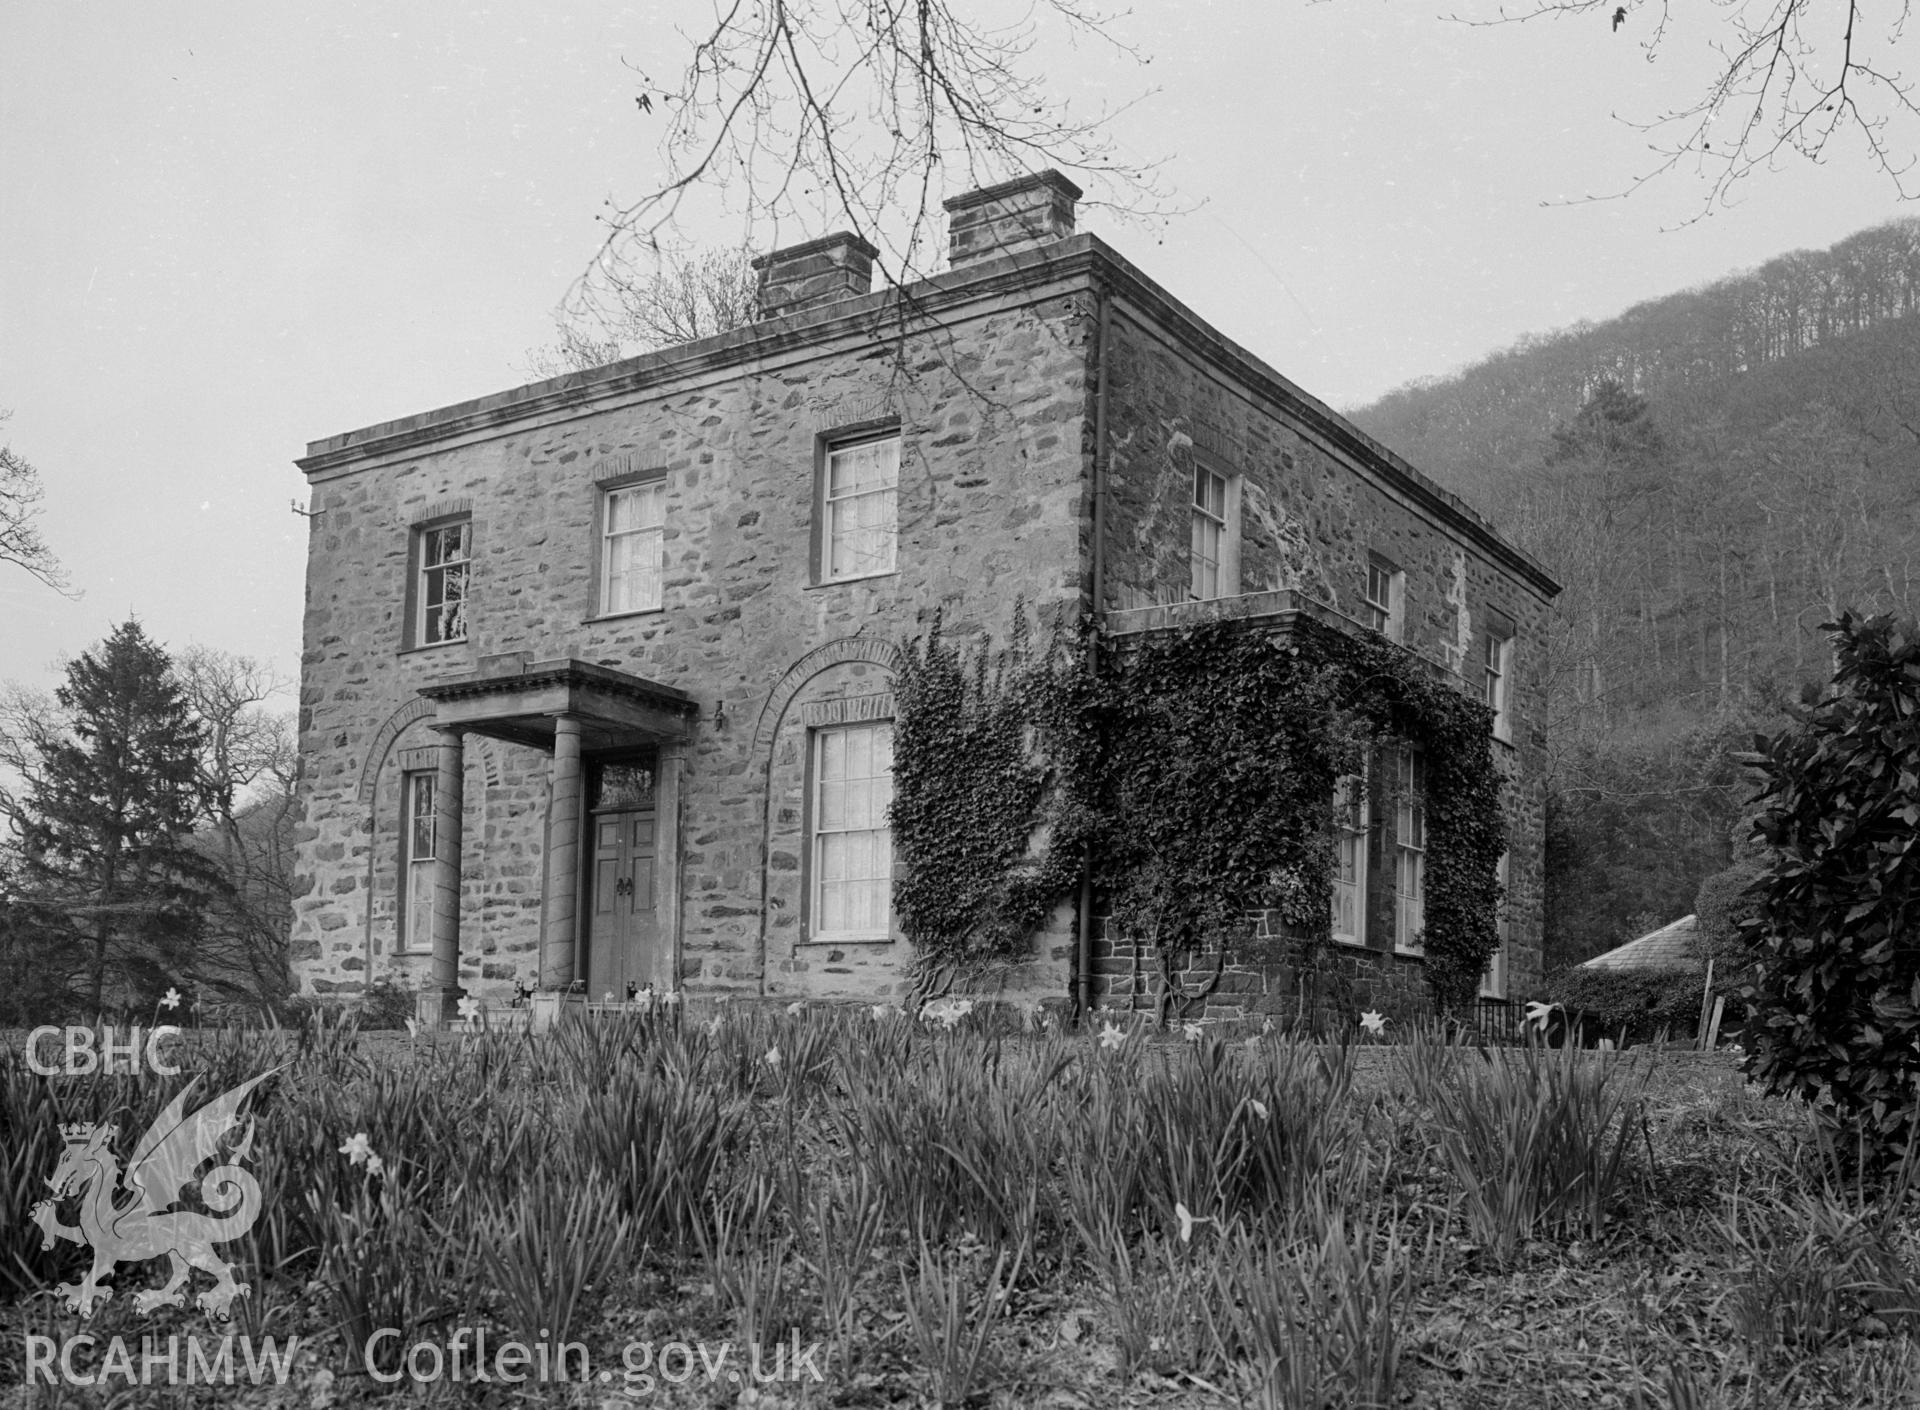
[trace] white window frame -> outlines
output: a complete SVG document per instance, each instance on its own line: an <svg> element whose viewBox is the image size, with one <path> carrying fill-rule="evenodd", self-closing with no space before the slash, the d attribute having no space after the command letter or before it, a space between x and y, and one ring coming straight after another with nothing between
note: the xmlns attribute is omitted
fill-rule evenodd
<svg viewBox="0 0 1920 1410"><path fill-rule="evenodd" d="M1508 954L1511 938L1510 879L1510 853L1504 851L1498 860L1496 874L1501 890L1501 894L1496 913L1496 930L1498 945L1480 979L1479 994L1482 998L1503 999L1507 998Z"/></svg>
<svg viewBox="0 0 1920 1410"><path fill-rule="evenodd" d="M1369 802L1365 774L1343 776L1338 782L1334 799L1335 817L1335 859L1332 886L1332 939L1339 943L1365 947L1366 940L1367 852L1369 825ZM1343 929L1343 903L1352 923Z"/></svg>
<svg viewBox="0 0 1920 1410"><path fill-rule="evenodd" d="M1487 635L1483 667L1483 699L1493 712L1492 729L1494 737L1503 741L1511 741L1511 703L1514 639L1512 634L1490 629Z"/></svg>
<svg viewBox="0 0 1920 1410"><path fill-rule="evenodd" d="M656 478L637 483L609 486L602 490L600 510L600 573L597 615L614 616L660 610L663 603L665 504L665 479ZM634 505L635 522L621 523L619 511L623 505ZM622 601L615 588L624 585L632 596Z"/></svg>
<svg viewBox="0 0 1920 1410"><path fill-rule="evenodd" d="M1201 464L1195 464L1190 505L1190 600L1206 601L1234 595L1228 584L1232 497L1231 477Z"/></svg>
<svg viewBox="0 0 1920 1410"><path fill-rule="evenodd" d="M420 527L416 532L416 609L413 644L419 648L467 641L470 624L468 620L472 571L472 520L465 517ZM447 535L459 533L459 556L442 556L435 562L436 549L443 544Z"/></svg>
<svg viewBox="0 0 1920 1410"><path fill-rule="evenodd" d="M1404 618L1404 573L1390 564L1371 558L1367 565L1367 581L1363 597L1368 627L1397 642L1402 638L1402 626Z"/></svg>
<svg viewBox="0 0 1920 1410"><path fill-rule="evenodd" d="M1424 893L1426 844L1425 759L1418 749L1401 748L1394 751L1395 855L1395 952L1417 956L1424 953L1425 897Z"/></svg>
<svg viewBox="0 0 1920 1410"><path fill-rule="evenodd" d="M892 834L887 812L892 796L892 720L818 727L809 743L811 798L809 848L808 939L821 942L882 941L892 939ZM861 914L850 917L844 909L830 916L832 887L846 887ZM866 741L867 773L852 773L854 741ZM843 762L839 778L828 767L839 740ZM845 871L847 861L859 865L864 875L829 875ZM861 900L854 891L863 884L877 889ZM843 863L834 866L831 853L842 851ZM885 764L879 768L877 755L883 747Z"/></svg>
<svg viewBox="0 0 1920 1410"><path fill-rule="evenodd" d="M897 565L897 499L902 437L895 432L886 435L865 437L829 444L825 449L820 475L821 528L819 546L820 581L824 583L849 581L894 573ZM890 454L883 457L881 477L836 490L835 471L843 464L850 466L879 447L890 448ZM871 536L869 542L884 538L884 552L855 549L860 535ZM849 556L843 562L840 551L844 544ZM865 516L875 522L863 524L855 522Z"/></svg>
<svg viewBox="0 0 1920 1410"><path fill-rule="evenodd" d="M410 771L402 773L401 842L397 952L426 953L432 946L435 887L437 879L437 774L434 770Z"/></svg>

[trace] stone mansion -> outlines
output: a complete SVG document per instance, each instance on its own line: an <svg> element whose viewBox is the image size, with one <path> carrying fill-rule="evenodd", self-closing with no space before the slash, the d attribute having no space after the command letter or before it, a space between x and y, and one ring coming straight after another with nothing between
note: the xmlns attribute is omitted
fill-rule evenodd
<svg viewBox="0 0 1920 1410"><path fill-rule="evenodd" d="M1523 993L1540 981L1544 616L1555 582L1472 510L1215 330L1095 235L1075 232L1076 188L1051 171L950 200L950 268L904 288L872 289L874 249L846 234L761 256L759 321L721 335L319 440L299 462L312 487L299 734L301 769L292 955L304 992L345 997L385 979L417 992L422 1017L439 1022L462 993L499 1007L531 991L536 1013L642 993L870 1001L904 994L911 954L891 908L892 675L899 651L940 612L947 635L1005 639L1018 603L1041 618L1100 613L1118 635L1219 613L1256 619L1309 611L1395 640L1491 707L1507 829L1503 948L1482 987ZM1404 918L1419 906L1418 838L1356 826L1339 840L1332 939L1356 972L1388 986L1420 971ZM1081 991L1100 958L1067 904L1007 988L1022 1003Z"/></svg>

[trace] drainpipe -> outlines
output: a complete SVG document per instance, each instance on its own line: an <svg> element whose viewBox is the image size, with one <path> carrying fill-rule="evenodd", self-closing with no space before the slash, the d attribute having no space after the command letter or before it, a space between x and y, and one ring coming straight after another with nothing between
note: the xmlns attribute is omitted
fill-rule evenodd
<svg viewBox="0 0 1920 1410"><path fill-rule="evenodd" d="M1090 612L1096 625L1104 602L1104 555L1106 492L1109 340L1111 329L1111 294L1104 286L1098 290L1099 309L1098 316L1093 484ZM1092 948L1093 856L1090 844L1084 852L1078 909L1077 951L1075 960L1076 1012L1084 1022L1092 1010ZM1097 672L1099 664L1097 643L1089 666Z"/></svg>

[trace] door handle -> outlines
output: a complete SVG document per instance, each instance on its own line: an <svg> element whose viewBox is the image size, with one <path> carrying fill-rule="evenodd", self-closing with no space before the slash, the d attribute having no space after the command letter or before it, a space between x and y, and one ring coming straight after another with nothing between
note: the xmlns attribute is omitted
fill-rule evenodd
<svg viewBox="0 0 1920 1410"><path fill-rule="evenodd" d="M631 896L633 892L633 881L631 877L621 877L616 880L615 896Z"/></svg>

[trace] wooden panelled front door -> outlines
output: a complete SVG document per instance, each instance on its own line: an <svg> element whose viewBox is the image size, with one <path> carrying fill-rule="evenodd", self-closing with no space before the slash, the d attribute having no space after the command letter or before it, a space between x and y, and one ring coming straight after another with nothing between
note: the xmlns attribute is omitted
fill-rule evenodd
<svg viewBox="0 0 1920 1410"><path fill-rule="evenodd" d="M596 1003L611 995L617 1002L659 980L656 969L661 934L656 907L656 814L651 810L595 812L591 820L593 843L591 858L587 998Z"/></svg>

